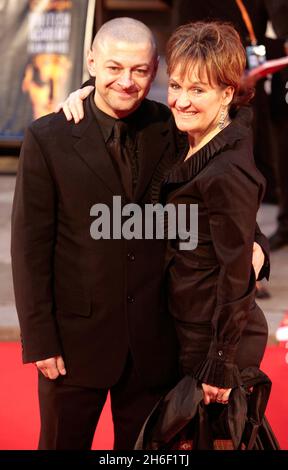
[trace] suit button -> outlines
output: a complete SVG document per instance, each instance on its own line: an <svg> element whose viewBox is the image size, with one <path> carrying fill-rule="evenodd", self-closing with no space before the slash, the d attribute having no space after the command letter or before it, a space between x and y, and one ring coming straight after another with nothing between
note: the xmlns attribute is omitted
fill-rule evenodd
<svg viewBox="0 0 288 470"><path fill-rule="evenodd" d="M218 356L222 357L223 355L223 351L221 350L218 351Z"/></svg>
<svg viewBox="0 0 288 470"><path fill-rule="evenodd" d="M127 256L130 262L131 261L135 261L135 257L134 253L130 252L127 254Z"/></svg>
<svg viewBox="0 0 288 470"><path fill-rule="evenodd" d="M135 302L135 298L132 296L128 295L127 298L128 303L134 303Z"/></svg>

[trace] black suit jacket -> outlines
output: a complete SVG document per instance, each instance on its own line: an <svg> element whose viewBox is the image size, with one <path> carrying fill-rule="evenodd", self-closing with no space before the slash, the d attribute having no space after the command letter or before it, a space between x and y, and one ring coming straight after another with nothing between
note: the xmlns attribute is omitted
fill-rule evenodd
<svg viewBox="0 0 288 470"><path fill-rule="evenodd" d="M21 152L12 216L12 263L16 303L21 329L24 362L31 362L60 354L64 356L67 374L63 379L66 383L98 387L109 387L117 381L123 369L129 347L143 382L150 386L166 385L175 379L177 352L173 326L165 308L165 293L161 287L165 244L162 240L93 240L90 234L90 227L94 218L90 216L90 209L96 202L112 207L113 195L124 195L118 178L106 149L98 124L85 100L85 118L77 125L67 121L63 113L49 115L34 122L27 131ZM141 205L150 201L149 186L155 167L162 158L175 159L177 154L171 131L173 124L170 113L164 105L146 100L141 104L142 118L139 129L139 179L134 202Z"/></svg>

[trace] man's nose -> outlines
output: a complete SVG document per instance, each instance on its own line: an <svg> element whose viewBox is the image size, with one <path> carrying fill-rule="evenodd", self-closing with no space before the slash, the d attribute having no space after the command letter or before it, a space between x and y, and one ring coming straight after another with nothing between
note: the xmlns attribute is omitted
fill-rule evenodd
<svg viewBox="0 0 288 470"><path fill-rule="evenodd" d="M126 88L131 88L134 84L134 82L132 78L132 73L129 71L124 71L118 81L118 84L123 88L128 89Z"/></svg>

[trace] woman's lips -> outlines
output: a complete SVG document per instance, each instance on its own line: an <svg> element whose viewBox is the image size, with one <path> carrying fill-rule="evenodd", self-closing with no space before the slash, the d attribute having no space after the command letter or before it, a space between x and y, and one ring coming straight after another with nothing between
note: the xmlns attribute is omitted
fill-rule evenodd
<svg viewBox="0 0 288 470"><path fill-rule="evenodd" d="M198 112L194 111L187 111L183 112L183 111L176 110L178 115L181 117L189 117L194 116L198 114Z"/></svg>
<svg viewBox="0 0 288 470"><path fill-rule="evenodd" d="M176 110L178 114L185 116L195 116L193 115L198 114L198 111L179 111L179 109Z"/></svg>

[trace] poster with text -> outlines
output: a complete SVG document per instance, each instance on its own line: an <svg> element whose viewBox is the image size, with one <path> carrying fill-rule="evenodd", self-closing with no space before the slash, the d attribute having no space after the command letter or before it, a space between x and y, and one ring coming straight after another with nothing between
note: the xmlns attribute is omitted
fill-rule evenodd
<svg viewBox="0 0 288 470"><path fill-rule="evenodd" d="M17 140L21 141L26 127L31 121L49 113L54 110L56 104L60 102L73 90L79 87L82 82L83 62L92 37L92 32L96 0L0 0L0 55L1 59L0 88L0 141Z"/></svg>

